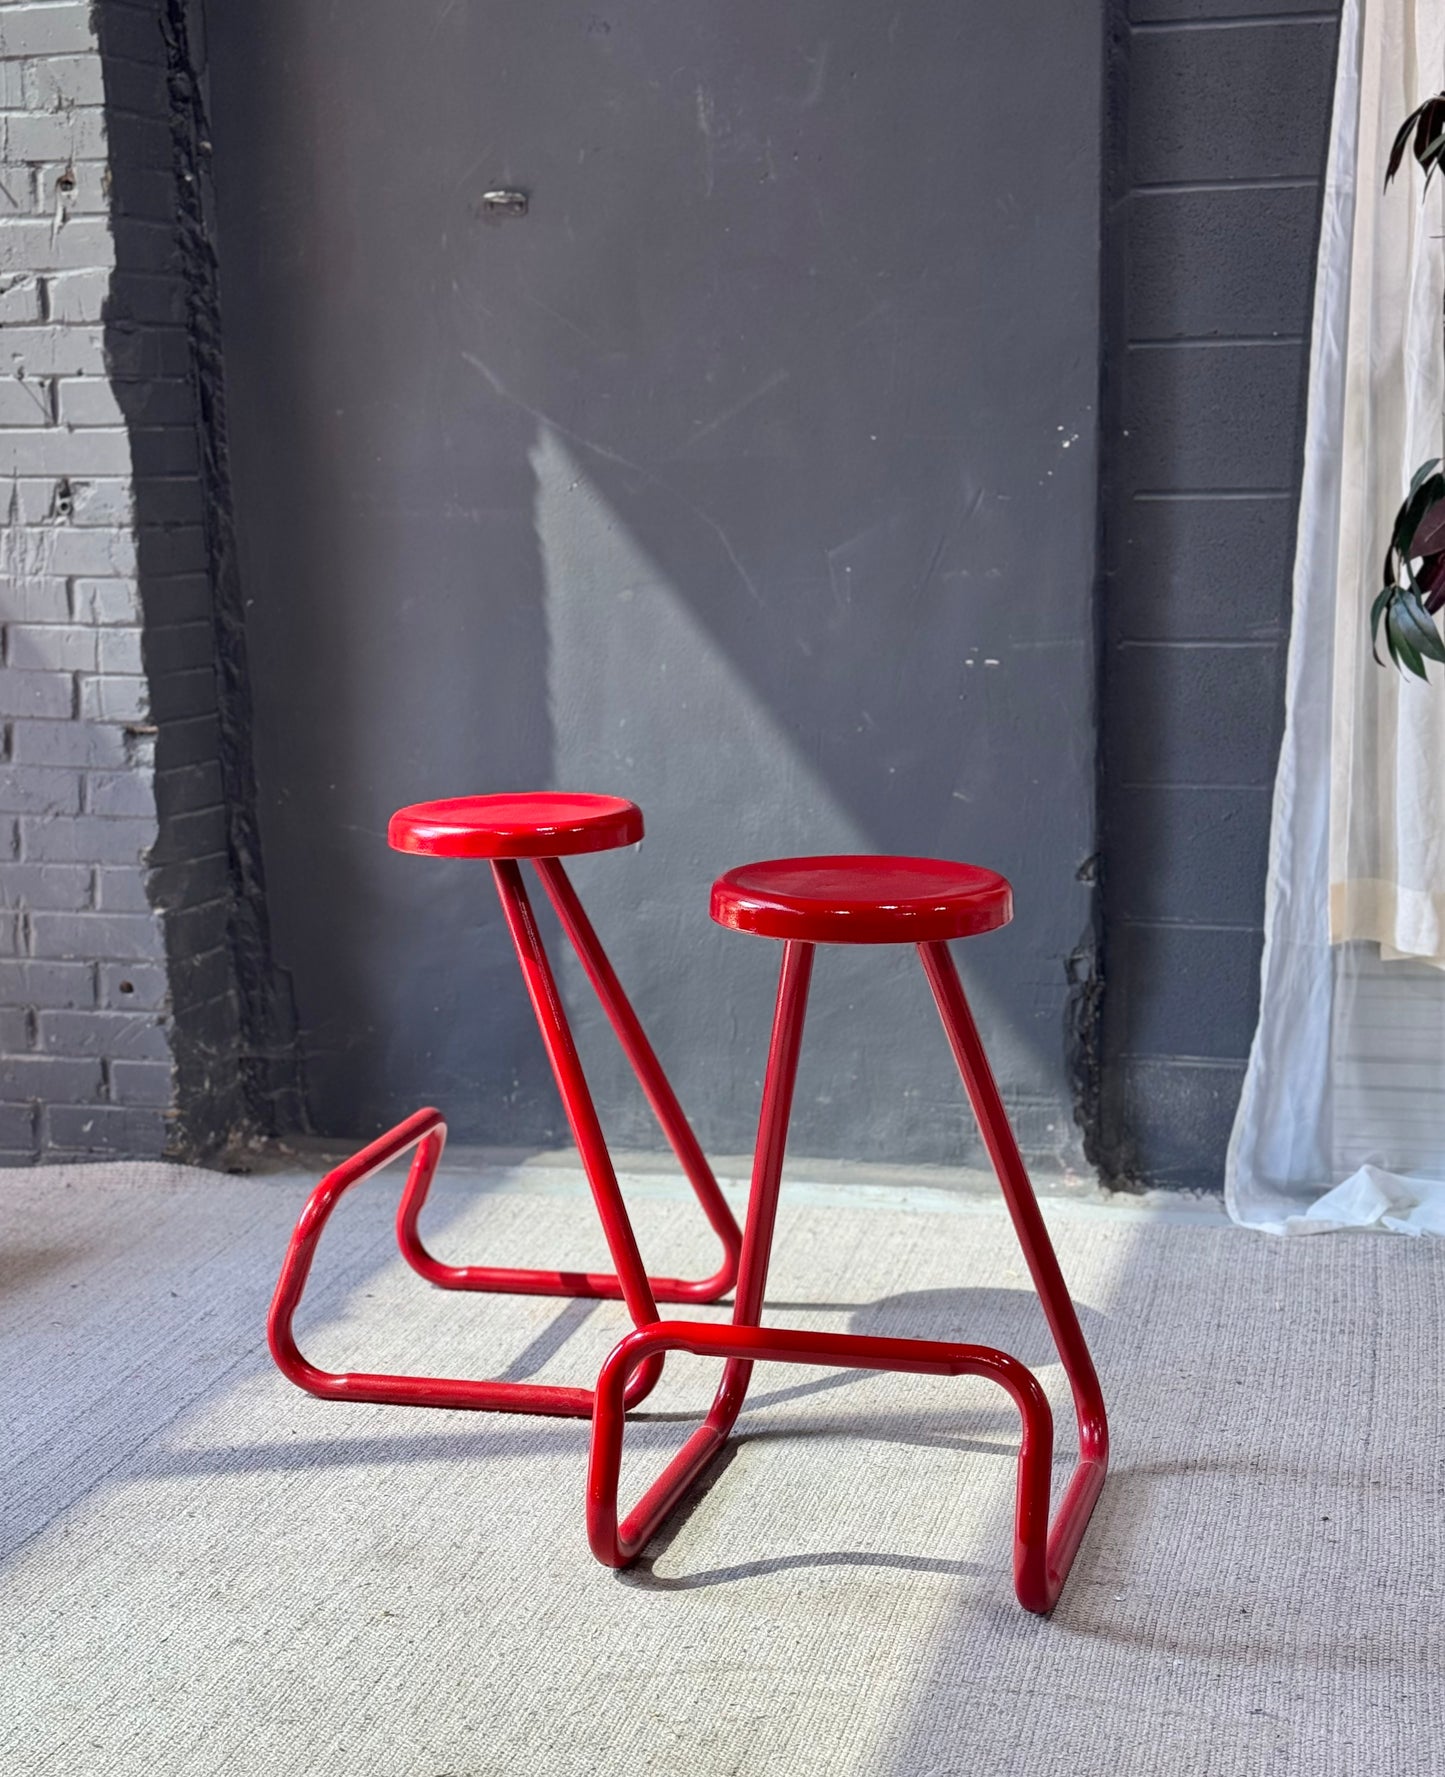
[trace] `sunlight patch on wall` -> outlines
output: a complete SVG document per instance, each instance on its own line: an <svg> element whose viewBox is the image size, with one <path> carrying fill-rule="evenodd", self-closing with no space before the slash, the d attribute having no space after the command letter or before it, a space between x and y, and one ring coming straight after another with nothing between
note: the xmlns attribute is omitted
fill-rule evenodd
<svg viewBox="0 0 1445 1777"><path fill-rule="evenodd" d="M554 778L559 786L628 795L695 860L719 869L751 857L803 851L866 851L868 842L776 720L600 494L574 450L545 427L530 455L537 480L537 524L547 589L550 713L555 737Z"/></svg>

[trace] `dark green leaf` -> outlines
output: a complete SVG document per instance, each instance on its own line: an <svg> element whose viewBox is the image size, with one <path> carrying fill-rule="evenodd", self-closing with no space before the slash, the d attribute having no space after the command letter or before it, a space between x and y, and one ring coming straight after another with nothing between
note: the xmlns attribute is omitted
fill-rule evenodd
<svg viewBox="0 0 1445 1777"><path fill-rule="evenodd" d="M1407 117L1401 126L1393 143L1385 177L1386 187L1399 169L1412 131L1425 107L1423 105Z"/></svg>
<svg viewBox="0 0 1445 1777"><path fill-rule="evenodd" d="M1386 619L1386 634L1391 653L1397 664L1423 680L1427 675L1419 653L1403 629L1400 614L1400 604L1398 600L1391 603Z"/></svg>
<svg viewBox="0 0 1445 1777"><path fill-rule="evenodd" d="M1389 601L1400 590L1394 586L1386 586L1376 597L1373 603L1370 616L1370 629L1372 642L1377 635L1380 620Z"/></svg>
<svg viewBox="0 0 1445 1777"><path fill-rule="evenodd" d="M1445 663L1445 645L1438 630L1425 613L1417 594L1407 590L1396 602L1395 606L1402 635L1407 636L1412 646L1422 657Z"/></svg>
<svg viewBox="0 0 1445 1777"><path fill-rule="evenodd" d="M1445 165L1445 92L1424 101L1403 122L1392 144L1384 182L1387 187L1402 165L1407 146L1411 146L1417 161L1426 174L1425 186L1438 166Z"/></svg>
<svg viewBox="0 0 1445 1777"><path fill-rule="evenodd" d="M1436 95L1419 107L1413 151L1417 160L1423 167L1431 142L1442 132L1442 121L1445 117L1445 95Z"/></svg>
<svg viewBox="0 0 1445 1777"><path fill-rule="evenodd" d="M1397 624L1394 622L1393 604L1385 611L1384 632L1387 650L1394 665L1401 670L1405 670L1400 651L1400 641Z"/></svg>
<svg viewBox="0 0 1445 1777"><path fill-rule="evenodd" d="M1427 506L1421 496L1428 483L1428 477L1426 482L1406 499L1397 511L1391 535L1391 548L1401 555L1406 555L1415 529Z"/></svg>
<svg viewBox="0 0 1445 1777"><path fill-rule="evenodd" d="M1378 653L1378 634L1380 620L1391 599L1397 591L1396 587L1387 585L1376 597L1373 603L1370 616L1370 633L1373 656L1377 665L1383 665Z"/></svg>
<svg viewBox="0 0 1445 1777"><path fill-rule="evenodd" d="M1441 460L1437 458L1429 460L1418 468L1410 484L1409 494L1413 495L1423 482L1438 466Z"/></svg>
<svg viewBox="0 0 1445 1777"><path fill-rule="evenodd" d="M1384 631L1386 645L1391 661L1396 667L1400 667L1400 661L1392 624L1390 622L1387 615Z"/></svg>
<svg viewBox="0 0 1445 1777"><path fill-rule="evenodd" d="M1425 189L1428 190L1430 178L1439 165L1442 148L1445 148L1445 133L1434 139L1425 150L1417 152L1417 159L1426 172Z"/></svg>
<svg viewBox="0 0 1445 1777"><path fill-rule="evenodd" d="M1397 514L1391 540L1392 546L1403 558L1408 559L1413 538L1425 513L1438 499L1445 498L1445 477L1433 473L1418 485L1403 504Z"/></svg>

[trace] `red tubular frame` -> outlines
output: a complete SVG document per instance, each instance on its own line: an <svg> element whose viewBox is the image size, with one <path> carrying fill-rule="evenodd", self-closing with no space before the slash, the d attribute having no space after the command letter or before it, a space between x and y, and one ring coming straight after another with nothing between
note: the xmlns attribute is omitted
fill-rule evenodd
<svg viewBox="0 0 1445 1777"><path fill-rule="evenodd" d="M1097 1373L947 943L935 942L917 947L945 1030L1072 1393L1076 1418L1079 1460L1062 1501L1050 1540L1050 1561L1058 1568L1058 1584L1046 1606L1025 1604L1027 1609L1051 1609L1070 1567L1106 1477L1109 1448L1107 1416Z"/></svg>
<svg viewBox="0 0 1445 1777"><path fill-rule="evenodd" d="M1014 1560L1015 1585L1020 1602L1031 1611L1048 1612L1056 1600L1076 1545L1048 1527L1054 1419L1038 1379L1017 1360L988 1346L689 1322L662 1322L629 1334L610 1354L599 1377L588 1485L588 1529L592 1549L605 1564L619 1568L633 1562L703 1466L725 1444L728 1433L708 1419L619 1526L617 1500L627 1384L639 1365L670 1349L721 1357L736 1365L762 1360L921 1374L984 1376L1001 1384L1021 1412L1022 1436L1017 1463Z"/></svg>
<svg viewBox="0 0 1445 1777"><path fill-rule="evenodd" d="M529 1383L322 1371L302 1357L291 1327L323 1228L344 1192L416 1146L395 1223L400 1250L412 1268L439 1288L623 1300L636 1327L658 1322L657 1302L714 1302L735 1282L742 1236L693 1133L559 860L535 859L539 875L667 1138L724 1250L723 1264L707 1279L650 1278L644 1267L593 1101L517 862L502 858L491 863L505 916L573 1136L577 1144L616 1271L608 1273L443 1264L426 1249L417 1226L444 1146L445 1127L440 1111L420 1110L320 1181L295 1228L271 1308L267 1334L277 1365L300 1387L327 1398L587 1417L592 1413L592 1390ZM627 1406L635 1405L654 1387L663 1366L661 1353L643 1359L627 1389Z"/></svg>
<svg viewBox="0 0 1445 1777"><path fill-rule="evenodd" d="M1032 1373L1008 1354L982 1346L762 1328L759 1324L776 1217L783 1161L813 959L813 944L795 939L784 946L732 1326L664 1321L624 1337L604 1363L598 1382L587 1498L588 1537L596 1558L613 1568L630 1565L724 1444L741 1412L755 1360L771 1360L905 1372L988 1376L1007 1389L1020 1410L1023 1432L1018 1461L1014 1562L1015 1592L1025 1609L1045 1614L1055 1605L1105 1478L1108 1455L1107 1419L1095 1370L947 946L939 941L917 946L955 1057L1074 1396L1081 1458L1051 1528L1048 1521L1054 1424L1047 1400ZM723 1377L705 1421L620 1524L617 1491L629 1384L642 1367L671 1348L725 1359Z"/></svg>

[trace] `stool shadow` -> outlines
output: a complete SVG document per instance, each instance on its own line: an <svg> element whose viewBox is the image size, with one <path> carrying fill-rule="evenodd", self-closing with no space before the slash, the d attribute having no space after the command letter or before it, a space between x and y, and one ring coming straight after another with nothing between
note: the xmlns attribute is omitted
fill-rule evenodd
<svg viewBox="0 0 1445 1777"><path fill-rule="evenodd" d="M824 1550L761 1558L685 1574L662 1576L655 1571L656 1562L665 1557L690 1520L751 1438L733 1439L688 1492L642 1556L631 1567L615 1573L619 1585L645 1592L689 1591L801 1570L831 1568L873 1568L937 1574L956 1578L977 1576L987 1571L981 1562L854 1550ZM973 1449L994 1449L974 1444Z"/></svg>
<svg viewBox="0 0 1445 1777"><path fill-rule="evenodd" d="M481 1463L501 1457L571 1455L585 1462L591 1429L585 1419L528 1420L526 1416L478 1413L474 1428L423 1433L383 1432L232 1445L147 1448L137 1459L134 1474L147 1479L254 1473L292 1473L383 1464L424 1465L461 1461ZM735 1451L748 1442L849 1433L879 1441L893 1441L1012 1456L1013 1449L958 1435L958 1416L931 1410L907 1421L908 1436L894 1436L899 1426L891 1417L864 1414L841 1423L763 1428L733 1440L698 1486L705 1490L732 1460ZM647 1435L674 1418L696 1423L699 1415L651 1416L629 1416L629 1442L666 1456L671 1453L667 1440ZM978 1431L981 1414L969 1414L969 1427ZM1001 1414L1000 1430L1009 1428Z"/></svg>
<svg viewBox="0 0 1445 1777"><path fill-rule="evenodd" d="M598 1298L573 1298L568 1301L542 1331L499 1372L498 1380L511 1382L526 1380L534 1376L554 1357L597 1310L601 1304Z"/></svg>
<svg viewBox="0 0 1445 1777"><path fill-rule="evenodd" d="M632 1568L619 1571L618 1582L638 1590L660 1592L699 1589L783 1572L832 1567L886 1568L940 1574L951 1577L972 1577L987 1572L981 1563L899 1555L866 1554L854 1551L826 1551L816 1553L774 1557L671 1578L658 1575L652 1570L656 1555L641 1557Z"/></svg>
<svg viewBox="0 0 1445 1777"><path fill-rule="evenodd" d="M1038 1297L1032 1288L942 1288L899 1293L859 1308L850 1317L848 1331L873 1336L914 1338L994 1345L1031 1367L1058 1362L1057 1353ZM1092 1308L1074 1305L1086 1339L1092 1346L1093 1338L1105 1325L1108 1318Z"/></svg>

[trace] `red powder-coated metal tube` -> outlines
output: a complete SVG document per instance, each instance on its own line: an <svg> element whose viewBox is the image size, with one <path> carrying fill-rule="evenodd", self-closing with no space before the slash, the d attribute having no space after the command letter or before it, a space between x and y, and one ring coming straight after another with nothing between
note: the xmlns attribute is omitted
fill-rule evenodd
<svg viewBox="0 0 1445 1777"><path fill-rule="evenodd" d="M623 1338L604 1363L598 1380L587 1496L587 1528L592 1551L606 1566L630 1565L725 1445L743 1405L754 1362L772 1360L901 1372L984 1376L1004 1386L1019 1409L1022 1427L1015 1502L1014 1581L1018 1601L1031 1612L1046 1613L1055 1606L1105 1479L1108 1456L1107 1419L1095 1369L950 953L942 940L917 945L950 1044L1073 1394L1081 1455L1052 1526L1049 1518L1053 1417L1038 1380L1018 1360L991 1347L760 1327L760 1321L813 956L812 942L792 938L785 942L732 1325L669 1321L643 1327ZM628 1384L638 1368L669 1349L724 1359L724 1376L705 1420L620 1523L618 1492Z"/></svg>
<svg viewBox="0 0 1445 1777"><path fill-rule="evenodd" d="M473 1291L622 1299L638 1326L657 1320L657 1301L709 1302L728 1292L736 1279L740 1232L650 1044L560 863L549 859L535 860L546 889L696 1195L725 1250L721 1266L706 1279L650 1278L644 1267L593 1102L517 861L496 858L492 867L506 920L574 1139L577 1144L615 1268L613 1272L446 1264L427 1251L418 1226L445 1142L441 1112L421 1110L328 1174L314 1190L293 1235L271 1310L268 1335L278 1366L298 1385L323 1398L586 1417L592 1413L592 1390L521 1382L322 1370L303 1357L294 1337L293 1321L325 1223L346 1191L416 1147L395 1218L399 1249L415 1271L439 1287ZM663 1364L659 1353L628 1378L625 1405L634 1406L654 1388Z"/></svg>
<svg viewBox="0 0 1445 1777"><path fill-rule="evenodd" d="M1049 1533L1049 1490L1053 1443L1052 1415L1047 1399L1032 1372L1007 1353L978 1345L691 1322L662 1322L627 1335L605 1360L598 1382L587 1496L588 1536L595 1556L606 1565L623 1568L634 1561L676 1504L725 1443L727 1433L709 1424L702 1425L620 1525L618 1519L618 1485L625 1420L624 1393L629 1376L651 1357L671 1349L748 1364L765 1361L922 1374L979 1376L995 1381L1009 1393L1021 1415L1022 1437L1017 1462L1014 1564L1016 1593L1026 1609L1045 1613L1054 1606L1067 1565L1061 1546Z"/></svg>
<svg viewBox="0 0 1445 1777"><path fill-rule="evenodd" d="M708 1220L724 1246L724 1262L712 1276L701 1280L653 1279L653 1293L658 1301L714 1302L729 1291L735 1282L742 1234L654 1050L559 859L539 859L536 866L545 889L651 1107Z"/></svg>
<svg viewBox="0 0 1445 1777"><path fill-rule="evenodd" d="M733 1287L742 1235L641 1025L559 860L538 858L535 867L647 1097L724 1251L723 1264L707 1278L646 1277L654 1303L702 1303L716 1301ZM606 1231L615 1226L621 1203L614 1172L519 869L515 862L499 861L492 864L508 924L573 1135ZM409 1181L398 1212L397 1235L401 1252L413 1269L437 1287L480 1292L628 1299L622 1275L631 1262L619 1260L607 1233L617 1272L447 1264L426 1248L418 1225L430 1181ZM636 1247L623 1209L626 1240Z"/></svg>
<svg viewBox="0 0 1445 1777"><path fill-rule="evenodd" d="M330 1372L311 1363L298 1348L293 1325L323 1230L344 1194L415 1146L407 1187L424 1189L434 1173L445 1142L445 1125L439 1110L421 1109L327 1175L313 1191L293 1232L268 1315L268 1342L274 1360L289 1380L320 1398L403 1405L515 1412L586 1418L592 1414L593 1390L527 1383L368 1372ZM662 1363L660 1356L628 1382L627 1406L635 1405L655 1383Z"/></svg>
<svg viewBox="0 0 1445 1777"><path fill-rule="evenodd" d="M953 960L946 943L920 944L920 955L957 1064L1056 1347L1073 1393L1082 1459L1107 1467L1108 1454L1107 1416L1096 1371Z"/></svg>

